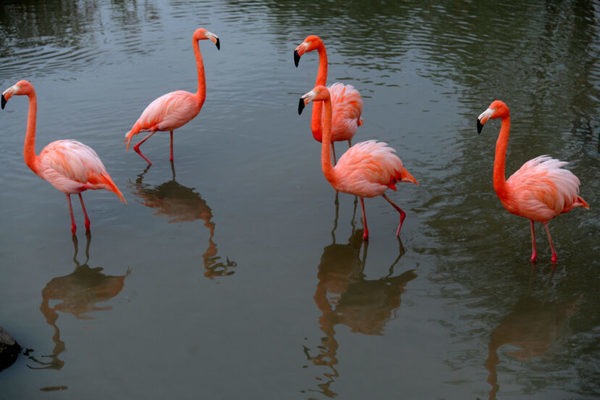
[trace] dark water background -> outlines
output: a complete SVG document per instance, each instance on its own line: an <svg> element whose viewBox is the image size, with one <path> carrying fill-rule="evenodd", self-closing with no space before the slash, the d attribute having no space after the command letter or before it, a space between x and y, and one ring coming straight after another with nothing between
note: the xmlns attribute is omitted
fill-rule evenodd
<svg viewBox="0 0 600 400"><path fill-rule="evenodd" d="M2 223L0 234L0 323L27 349L14 366L0 373L0 399L137 398L279 399L506 398L540 399L593 398L600 396L600 141L600 3L596 1L454 1L450 2L294 1L1 1L0 6L0 83L2 91L21 79L31 80L38 94L37 150L55 139L75 138L94 148L129 201L124 207L111 192L100 191L84 193L92 224L91 238L85 237L79 203L73 202L80 229L75 243L71 238L65 196L32 174L21 158L27 114L27 98L13 97L0 115L0 172ZM294 69L292 51L309 34L318 34L328 47L329 79L355 85L364 97L364 123L354 141L376 138L392 145L421 186L403 185L391 196L408 214L399 242L394 236L398 214L381 198L366 200L371 239L367 246L361 242L362 224L352 196L341 194L336 211L335 194L320 172L320 147L309 134L310 115L296 115L298 97L313 88L318 56L309 52ZM512 173L525 161L543 153L570 162L569 167L581 180L581 195L591 204L591 211L578 209L550 223L560 260L553 270L543 229L538 225L538 263L532 269L528 221L505 212L492 189L492 165L499 122L491 122L478 137L475 118L497 97L508 103L512 121L506 173ZM157 134L142 147L154 166L121 147L123 136L151 100L171 90L197 88L191 36L201 26L221 36L221 52L209 42L200 42L206 68L207 100L197 118L176 132L174 171L168 161L168 135Z"/></svg>

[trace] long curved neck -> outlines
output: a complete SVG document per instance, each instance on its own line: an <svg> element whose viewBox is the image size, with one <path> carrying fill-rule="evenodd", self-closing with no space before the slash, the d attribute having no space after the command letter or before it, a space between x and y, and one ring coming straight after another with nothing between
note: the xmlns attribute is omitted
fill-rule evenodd
<svg viewBox="0 0 600 400"><path fill-rule="evenodd" d="M323 132L322 127L322 102L314 102L313 106L311 124L311 131L313 132L313 136L316 140L321 141ZM319 60L319 67L315 84L315 86L326 86L328 63L326 50L324 45L322 42L318 48Z"/></svg>
<svg viewBox="0 0 600 400"><path fill-rule="evenodd" d="M502 117L500 133L496 142L495 163L494 161L493 179L494 189L499 197L503 197L506 193L505 163L506 159L506 152L509 138L510 126L510 117L508 116Z"/></svg>
<svg viewBox="0 0 600 400"><path fill-rule="evenodd" d="M37 156L35 152L35 135L36 125L37 103L36 93L32 91L28 96L29 100L29 106L27 128L24 145L24 159L26 164L36 173L36 167L35 163Z"/></svg>
<svg viewBox="0 0 600 400"><path fill-rule="evenodd" d="M206 96L205 75L203 61L201 53L199 47L199 41L195 39L193 41L193 47L197 65L198 81L198 88L196 94L196 96L198 99L200 107L201 107L205 100Z"/></svg>
<svg viewBox="0 0 600 400"><path fill-rule="evenodd" d="M322 170L326 179L332 184L336 179L335 170L331 162L331 135L332 113L331 101L329 97L322 102L316 102L319 103L324 103L323 137L321 158Z"/></svg>

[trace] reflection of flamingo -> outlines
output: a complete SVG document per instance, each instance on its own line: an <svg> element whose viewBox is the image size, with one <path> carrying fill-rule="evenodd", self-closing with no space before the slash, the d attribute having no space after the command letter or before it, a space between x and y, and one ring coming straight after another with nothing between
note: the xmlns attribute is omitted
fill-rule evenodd
<svg viewBox="0 0 600 400"><path fill-rule="evenodd" d="M359 92L351 85L345 85L341 83L334 83L328 87L331 95L332 109L332 147L334 164L336 159L334 145L334 141L348 141L349 146L351 146L351 141L358 128L363 122L361 117L363 102ZM315 86L326 86L328 62L326 50L322 41L318 36L310 35L294 50L294 61L297 68L301 56L305 53L310 51L317 50L319 55L319 67L317 76ZM319 103L314 103L311 124L311 129L315 140L322 142L322 105Z"/></svg>
<svg viewBox="0 0 600 400"><path fill-rule="evenodd" d="M348 326L352 331L368 335L381 335L386 324L401 303L401 295L405 290L407 283L418 277L413 269L394 277L394 267L405 252L399 240L399 255L389 268L389 273L380 279L372 280L365 279L364 269L367 257L368 242L362 242L362 231L354 228L352 223L352 232L347 244L337 244L333 235L333 243L324 248L318 269L318 282L314 297L315 302L321 313L319 325L325 337L321 338L318 355L311 356L309 348L305 348L306 356L317 366L326 366L331 370L324 374L326 382L319 385L324 394L330 397L336 397L329 387L339 375L335 367L338 363L337 352L339 346L335 336L335 326L339 324ZM363 254L361 259L360 253L363 246Z"/></svg>
<svg viewBox="0 0 600 400"><path fill-rule="evenodd" d="M140 198L143 205L157 210L154 215L162 215L169 218L169 223L194 221L200 219L209 230L208 247L203 255L205 270L205 276L211 279L217 276L226 276L234 273L232 269L238 265L227 258L224 262L220 261L217 246L213 240L215 231L215 224L212 220L213 214L211 209L206 202L194 189L182 185L175 180L175 168L171 161L172 175L171 180L154 187L143 182L144 176L148 170L149 166L143 171L131 185L134 194Z"/></svg>
<svg viewBox="0 0 600 400"><path fill-rule="evenodd" d="M43 366L31 368L52 369L61 369L65 363L57 357L66 349L65 344L60 338L60 331L56 323L59 316L58 312L69 313L73 315L78 319L93 319L88 313L99 311L110 310L112 306L98 306L97 303L108 301L120 293L124 286L124 280L130 274L129 269L124 275L116 276L109 276L104 274L101 267L90 268L88 264L91 236L89 231L86 235L86 258L83 265L77 260L78 250L78 244L77 237L73 235L74 254L73 258L76 268L71 274L54 278L48 283L42 291L43 300L40 309L46 320L54 329L53 341L55 345L52 355L46 356L53 360L49 362L41 362L30 355L30 359Z"/></svg>
<svg viewBox="0 0 600 400"><path fill-rule="evenodd" d="M545 227L552 252L552 263L557 262L557 254L553 244L548 226L549 220L576 207L584 207L589 209L589 205L578 195L580 181L571 171L560 168L568 163L545 156L539 156L527 162L506 181L505 176L505 161L510 129L510 121L509 110L504 102L496 100L478 117L477 124L479 134L483 126L489 119L501 118L502 122L499 136L497 141L493 175L494 188L503 205L509 212L529 219L532 239L532 251L531 262L535 262L537 258L535 239L534 221L542 222Z"/></svg>
<svg viewBox="0 0 600 400"><path fill-rule="evenodd" d="M133 136L141 132L151 132L134 146L134 150L151 165L151 161L138 148L157 131L170 131L170 160L173 161L173 131L192 120L200 111L205 100L206 94L204 67L198 41L207 39L212 41L220 50L220 42L218 36L200 27L193 34L193 47L197 64L198 78L198 91L194 94L181 90L168 93L156 99L148 105L131 129L125 136L128 152Z"/></svg>
<svg viewBox="0 0 600 400"><path fill-rule="evenodd" d="M300 98L298 113L301 113L305 105L312 101L325 102L321 161L323 173L332 186L338 191L356 195L360 197L364 228L363 239L368 240L368 231L363 197L373 197L381 195L400 213L400 221L396 233L397 237L400 233L401 227L406 215L384 192L389 188L396 190L396 182L410 182L418 184L414 177L404 168L400 159L395 155L395 151L385 143L372 140L359 143L349 148L340 158L335 167L331 165L330 159L332 111L330 94L328 89L323 86L318 86Z"/></svg>
<svg viewBox="0 0 600 400"><path fill-rule="evenodd" d="M37 108L37 98L33 85L27 81L21 80L3 92L1 98L1 108L4 109L7 100L14 95L27 95L29 99L29 107L27 128L24 149L24 155L25 161L32 171L61 191L66 194L72 223L71 229L73 236L76 230L70 196L72 194L78 194L85 217L85 228L89 231L90 223L81 194L84 190L93 189L104 189L114 192L120 198L121 202L126 203L125 198L114 183L97 154L93 149L77 141L71 140L58 140L47 145L39 155L35 155L35 131Z"/></svg>

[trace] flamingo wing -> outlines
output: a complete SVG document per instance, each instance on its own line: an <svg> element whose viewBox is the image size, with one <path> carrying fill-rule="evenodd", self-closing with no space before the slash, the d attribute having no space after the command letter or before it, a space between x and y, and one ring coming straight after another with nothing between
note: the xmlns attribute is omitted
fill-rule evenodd
<svg viewBox="0 0 600 400"><path fill-rule="evenodd" d="M390 188L395 189L395 183L400 180L400 173L404 169L400 158L395 154L395 150L383 142L378 142L374 140L367 141L358 143L348 149L338 161L335 168L338 179L335 189L345 192L355 194L362 197L372 197L380 195Z"/></svg>
<svg viewBox="0 0 600 400"><path fill-rule="evenodd" d="M510 194L505 205L509 211L536 221L546 222L552 218L577 206L581 198L578 196L580 181L571 171L562 168L567 162L554 159L548 156L544 155L535 158L527 162L506 181Z"/></svg>
<svg viewBox="0 0 600 400"><path fill-rule="evenodd" d="M195 117L200 112L200 105L194 94L181 90L168 93L156 99L147 106L136 123L139 124L139 131L157 130L162 131L176 129L185 124Z"/></svg>
<svg viewBox="0 0 600 400"><path fill-rule="evenodd" d="M332 134L335 141L351 140L357 130L358 126L362 125L362 119L361 117L363 105L363 101L358 91L351 85L345 85L341 83L334 83L328 87L331 96L332 110Z"/></svg>

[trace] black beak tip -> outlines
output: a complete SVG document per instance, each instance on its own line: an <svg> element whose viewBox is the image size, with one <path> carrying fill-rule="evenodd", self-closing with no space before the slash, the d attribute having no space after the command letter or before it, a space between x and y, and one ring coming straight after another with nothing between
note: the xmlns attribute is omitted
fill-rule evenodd
<svg viewBox="0 0 600 400"><path fill-rule="evenodd" d="M220 40L218 37L216 40L215 46L216 44L217 49L220 50Z"/></svg>
<svg viewBox="0 0 600 400"><path fill-rule="evenodd" d="M300 55L299 55L297 50L294 50L294 62L296 67L298 67L299 62L300 58Z"/></svg>
<svg viewBox="0 0 600 400"><path fill-rule="evenodd" d="M4 109L7 102L6 97L5 99L4 95L1 95L1 109Z"/></svg>
<svg viewBox="0 0 600 400"><path fill-rule="evenodd" d="M304 108L305 108L304 99L300 98L299 100L298 109L298 114L301 115Z"/></svg>
<svg viewBox="0 0 600 400"><path fill-rule="evenodd" d="M477 128L478 134L480 134L482 130L483 126L483 123L482 125L479 119L477 119Z"/></svg>

